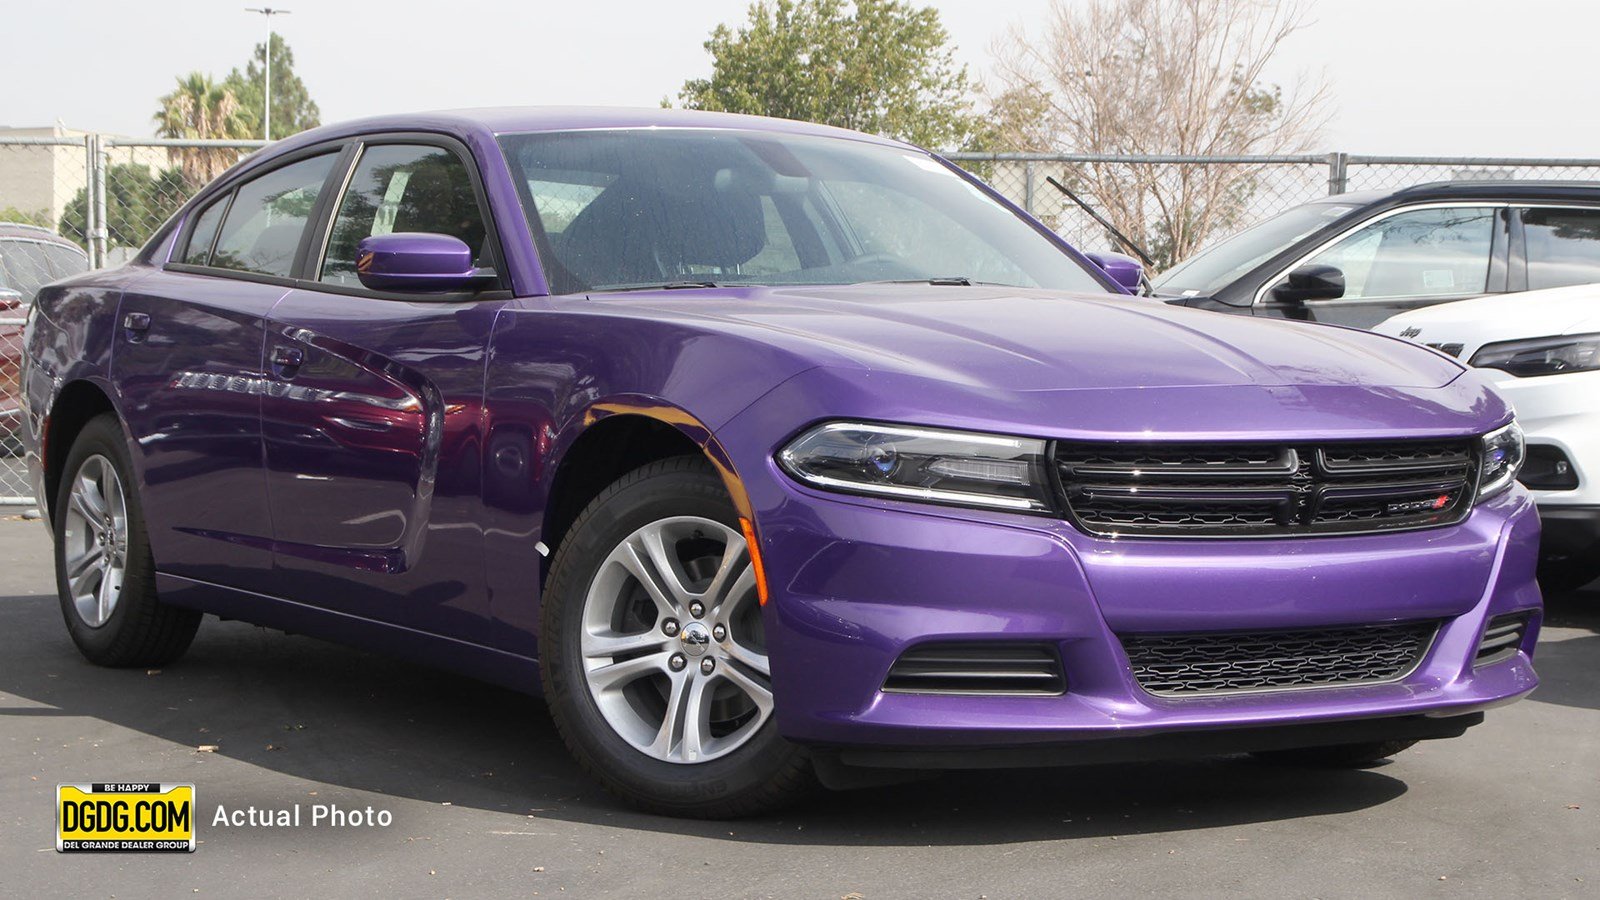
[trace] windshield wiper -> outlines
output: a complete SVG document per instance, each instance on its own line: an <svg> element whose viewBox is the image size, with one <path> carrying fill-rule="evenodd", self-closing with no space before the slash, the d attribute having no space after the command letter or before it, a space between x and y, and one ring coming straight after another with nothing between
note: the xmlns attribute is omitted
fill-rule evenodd
<svg viewBox="0 0 1600 900"><path fill-rule="evenodd" d="M602 293L654 290L676 290L713 288L737 286L754 286L743 282L736 285L711 281L682 280L683 281L613 286L593 289L595 293Z"/></svg>
<svg viewBox="0 0 1600 900"><path fill-rule="evenodd" d="M853 284L925 284L939 286L984 286L1014 288L1020 288L1024 286L999 282L975 280L965 276L934 276L925 278L877 280L857 282Z"/></svg>

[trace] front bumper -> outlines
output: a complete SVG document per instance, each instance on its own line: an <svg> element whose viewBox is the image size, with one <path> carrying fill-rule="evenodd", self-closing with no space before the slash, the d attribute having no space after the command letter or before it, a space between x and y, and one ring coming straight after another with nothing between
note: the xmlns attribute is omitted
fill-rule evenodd
<svg viewBox="0 0 1600 900"><path fill-rule="evenodd" d="M1519 488L1480 506L1463 524L1402 534L1263 541L1093 540L1060 521L825 495L790 483L774 470L752 488L770 589L766 620L779 732L796 741L843 753L851 764L894 765L885 756L937 767L1147 756L1151 747L1238 746L1262 750L1288 739L1299 744L1359 741L1363 733L1400 737L1413 731L1459 733L1474 715L1525 695L1538 684L1530 661L1538 626L1539 591L1533 581L1539 523L1527 493ZM1441 630L1419 664L1408 676L1391 683L1166 699L1146 693L1133 677L1118 634L1296 628L1438 620ZM912 645L933 641L1020 639L1053 643L1060 651L1068 689L1059 697L884 693L880 689L895 658ZM1513 611L1532 610L1534 619L1518 652L1478 669L1471 664L1488 618ZM1259 735L1276 735L1260 748L1246 746ZM1196 739L1212 732L1238 740Z"/></svg>

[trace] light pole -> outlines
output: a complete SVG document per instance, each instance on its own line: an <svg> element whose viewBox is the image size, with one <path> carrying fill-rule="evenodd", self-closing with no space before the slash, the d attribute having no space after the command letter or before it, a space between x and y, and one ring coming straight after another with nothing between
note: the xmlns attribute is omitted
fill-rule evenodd
<svg viewBox="0 0 1600 900"><path fill-rule="evenodd" d="M271 102L271 60L273 31L271 23L271 16L291 14L291 10L266 7L261 8L245 8L247 12L262 14L266 20L268 34L265 51L263 136L265 140L271 141L270 130Z"/></svg>

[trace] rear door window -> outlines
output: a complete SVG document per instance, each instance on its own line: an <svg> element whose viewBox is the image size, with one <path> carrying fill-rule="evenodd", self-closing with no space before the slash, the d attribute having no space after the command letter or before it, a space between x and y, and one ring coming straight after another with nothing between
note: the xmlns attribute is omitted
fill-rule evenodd
<svg viewBox="0 0 1600 900"><path fill-rule="evenodd" d="M241 185L221 227L209 264L213 267L283 277L291 276L297 251L320 192L336 161L338 154L330 152L278 168Z"/></svg>
<svg viewBox="0 0 1600 900"><path fill-rule="evenodd" d="M1600 209L1529 208L1520 210L1524 236L1528 289L1534 290L1600 282Z"/></svg>
<svg viewBox="0 0 1600 900"><path fill-rule="evenodd" d="M196 217L181 261L188 264L199 265L208 265L213 243L232 192L215 199L202 211Z"/></svg>

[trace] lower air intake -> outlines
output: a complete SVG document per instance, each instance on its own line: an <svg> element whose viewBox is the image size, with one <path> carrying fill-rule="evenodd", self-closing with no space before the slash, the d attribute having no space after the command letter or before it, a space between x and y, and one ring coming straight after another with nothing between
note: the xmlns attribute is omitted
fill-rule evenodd
<svg viewBox="0 0 1600 900"><path fill-rule="evenodd" d="M1369 684L1399 680L1416 668L1438 629L1437 622L1279 631L1128 635L1121 638L1135 678L1147 693L1168 697L1188 697L1250 691L1267 691Z"/></svg>
<svg viewBox="0 0 1600 900"><path fill-rule="evenodd" d="M1474 666L1486 665L1509 658L1517 652L1523 643L1528 623L1528 616L1525 612L1495 617L1490 621L1480 642L1474 658Z"/></svg>
<svg viewBox="0 0 1600 900"><path fill-rule="evenodd" d="M1011 642L922 644L905 651L892 666L883 686L884 692L901 693L987 695L1059 695L1065 692L1065 681L1059 657L1055 649L1049 645Z"/></svg>

